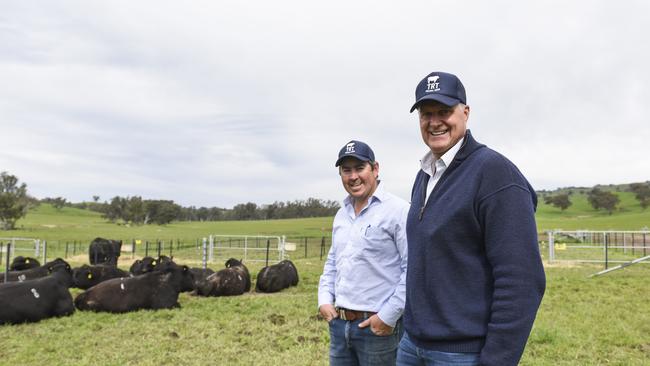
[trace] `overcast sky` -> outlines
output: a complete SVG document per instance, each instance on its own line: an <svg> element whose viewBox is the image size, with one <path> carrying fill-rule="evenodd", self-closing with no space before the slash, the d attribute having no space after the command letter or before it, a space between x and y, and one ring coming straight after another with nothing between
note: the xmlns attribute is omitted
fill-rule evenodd
<svg viewBox="0 0 650 366"><path fill-rule="evenodd" d="M468 125L476 139L512 159L537 190L650 180L650 41L650 2L644 1L305 1L18 1L2 2L0 24L0 171L8 171L27 184L29 193L39 198L62 196L73 202L89 201L97 194L102 202L117 195L172 200L182 205L230 207L247 201L262 204L313 197L340 201L345 194L334 166L338 151L350 139L364 140L375 150L384 187L409 201L411 185L426 147L421 140L416 113L410 114L416 84L431 71L446 71L458 75L465 85L471 112Z"/></svg>

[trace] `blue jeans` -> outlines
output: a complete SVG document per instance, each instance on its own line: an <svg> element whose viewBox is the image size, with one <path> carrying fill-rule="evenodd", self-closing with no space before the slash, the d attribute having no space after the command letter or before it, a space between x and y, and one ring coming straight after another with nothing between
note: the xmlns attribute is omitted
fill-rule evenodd
<svg viewBox="0 0 650 366"><path fill-rule="evenodd" d="M388 336L377 336L370 330L370 326L361 329L357 326L364 320L346 321L339 318L334 318L329 322L330 340L330 366L370 366L395 365L396 359L396 353L402 331L401 318L397 323L392 334Z"/></svg>
<svg viewBox="0 0 650 366"><path fill-rule="evenodd" d="M449 366L453 365L472 366L479 365L479 353L454 353L429 350L418 347L409 339L408 334L405 332L400 342L397 354L397 365L402 366Z"/></svg>

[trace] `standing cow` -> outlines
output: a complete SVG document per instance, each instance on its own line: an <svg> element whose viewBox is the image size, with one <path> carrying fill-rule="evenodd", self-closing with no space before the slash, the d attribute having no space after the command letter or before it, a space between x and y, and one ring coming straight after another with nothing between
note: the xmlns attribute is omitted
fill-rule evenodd
<svg viewBox="0 0 650 366"><path fill-rule="evenodd" d="M84 310L120 313L144 309L166 309L179 307L178 298L185 276L190 276L191 271L185 266L170 266L164 271L155 271L132 277L116 278L102 282L81 293L75 298L74 303L77 309Z"/></svg>
<svg viewBox="0 0 650 366"><path fill-rule="evenodd" d="M271 293L280 291L291 286L297 286L299 279L297 270L294 264L288 260L284 260L276 264L262 268L258 274L256 282L256 291L260 292Z"/></svg>
<svg viewBox="0 0 650 366"><path fill-rule="evenodd" d="M16 256L13 260L10 266L9 270L13 271L24 270L38 267L42 264L35 258L30 257Z"/></svg>
<svg viewBox="0 0 650 366"><path fill-rule="evenodd" d="M85 264L81 266L73 269L73 275L74 287L82 289L87 289L99 283L113 278L128 277L129 273L113 266L107 265L94 265L90 266Z"/></svg>
<svg viewBox="0 0 650 366"><path fill-rule="evenodd" d="M122 241L106 239L98 237L91 242L89 246L89 260L90 264L104 264L116 266L121 253Z"/></svg>
<svg viewBox="0 0 650 366"><path fill-rule="evenodd" d="M52 317L70 315L75 311L69 289L72 284L72 274L69 266L57 266L50 276L19 282L0 284L0 324L13 324L25 322L33 322Z"/></svg>
<svg viewBox="0 0 650 366"><path fill-rule="evenodd" d="M198 281L196 288L196 294L203 296L231 296L240 295L246 292L250 291L251 283L249 271L245 265L239 260L231 258L226 261L226 268L218 271L209 276L203 281Z"/></svg>

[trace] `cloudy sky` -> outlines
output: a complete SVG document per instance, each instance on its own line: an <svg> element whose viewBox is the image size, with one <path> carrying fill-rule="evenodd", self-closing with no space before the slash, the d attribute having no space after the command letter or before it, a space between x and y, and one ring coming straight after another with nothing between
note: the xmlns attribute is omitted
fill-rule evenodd
<svg viewBox="0 0 650 366"><path fill-rule="evenodd" d="M362 1L159 1L18 1L3 2L0 22L0 171L7 171L27 183L29 192L38 198L62 196L73 202L137 195L147 199L169 199L183 205L231 207L246 202L261 204L313 197L340 201L344 195L334 164L338 150L350 139L364 140L372 146L380 163L380 176L387 189L408 200L411 184L426 148L421 139L416 114L409 114L417 82L434 69L456 73L466 86L471 113L468 125L476 139L509 157L537 190L650 180L650 41L650 6L648 1Z"/></svg>

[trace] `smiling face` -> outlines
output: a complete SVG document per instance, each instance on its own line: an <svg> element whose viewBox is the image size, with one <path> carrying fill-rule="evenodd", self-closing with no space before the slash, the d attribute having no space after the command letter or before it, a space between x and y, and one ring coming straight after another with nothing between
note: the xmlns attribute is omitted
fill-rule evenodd
<svg viewBox="0 0 650 366"><path fill-rule="evenodd" d="M343 160L340 165L339 170L343 186L350 196L354 197L355 206L359 204L365 204L370 196L373 194L378 184L378 178L379 164L376 162L367 162L351 157Z"/></svg>
<svg viewBox="0 0 650 366"><path fill-rule="evenodd" d="M451 107L435 101L428 101L422 103L418 108L421 132L424 143L429 147L436 158L441 156L465 136L467 122L470 110L469 106L461 104Z"/></svg>

